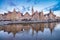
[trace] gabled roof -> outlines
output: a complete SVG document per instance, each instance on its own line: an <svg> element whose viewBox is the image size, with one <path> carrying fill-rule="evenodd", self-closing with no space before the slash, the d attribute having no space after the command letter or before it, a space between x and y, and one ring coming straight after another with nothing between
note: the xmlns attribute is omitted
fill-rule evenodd
<svg viewBox="0 0 60 40"><path fill-rule="evenodd" d="M36 15L35 14L39 14L37 10L35 13L34 11L34 13L32 16Z"/></svg>
<svg viewBox="0 0 60 40"><path fill-rule="evenodd" d="M23 15L26 16L24 15L29 15L29 16L31 15L27 12Z"/></svg>
<svg viewBox="0 0 60 40"><path fill-rule="evenodd" d="M7 15L7 13L4 13L4 15Z"/></svg>
<svg viewBox="0 0 60 40"><path fill-rule="evenodd" d="M22 13L19 11L15 13L19 14L17 13L21 14L22 17L23 15L23 13Z"/></svg>
<svg viewBox="0 0 60 40"><path fill-rule="evenodd" d="M41 13L42 12L39 12L39 16Z"/></svg>
<svg viewBox="0 0 60 40"><path fill-rule="evenodd" d="M10 11L8 11L8 13L13 13Z"/></svg>
<svg viewBox="0 0 60 40"><path fill-rule="evenodd" d="M45 16L49 16L51 14L49 13L47 14L43 15ZM57 16L55 15L52 13L53 16Z"/></svg>

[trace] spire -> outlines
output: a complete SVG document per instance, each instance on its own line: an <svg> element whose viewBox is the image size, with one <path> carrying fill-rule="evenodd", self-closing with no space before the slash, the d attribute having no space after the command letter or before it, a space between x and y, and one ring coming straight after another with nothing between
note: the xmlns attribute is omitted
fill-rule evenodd
<svg viewBox="0 0 60 40"><path fill-rule="evenodd" d="M41 12L42 17L44 14L43 13L43 9Z"/></svg>
<svg viewBox="0 0 60 40"><path fill-rule="evenodd" d="M50 8L50 13L52 13L52 10Z"/></svg>
<svg viewBox="0 0 60 40"><path fill-rule="evenodd" d="M32 16L34 14L34 10L32 5Z"/></svg>
<svg viewBox="0 0 60 40"><path fill-rule="evenodd" d="M16 12L15 7L13 11L14 12Z"/></svg>
<svg viewBox="0 0 60 40"><path fill-rule="evenodd" d="M43 13L43 10L40 12Z"/></svg>

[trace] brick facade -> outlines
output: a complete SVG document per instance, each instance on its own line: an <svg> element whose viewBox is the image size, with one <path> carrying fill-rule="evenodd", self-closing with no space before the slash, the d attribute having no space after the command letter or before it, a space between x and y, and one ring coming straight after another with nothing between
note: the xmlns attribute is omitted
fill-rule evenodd
<svg viewBox="0 0 60 40"><path fill-rule="evenodd" d="M44 15L43 11L40 12L36 11L34 12L33 6L32 8L32 15L31 15L27 12L23 15L22 13L18 11L17 13L15 9L14 8L13 12L8 11L8 13L0 14L0 20L4 19L5 20L21 20L25 19L30 20L28 19L33 20L42 20L55 19L56 18L56 14L55 16L51 10L50 11L49 13Z"/></svg>

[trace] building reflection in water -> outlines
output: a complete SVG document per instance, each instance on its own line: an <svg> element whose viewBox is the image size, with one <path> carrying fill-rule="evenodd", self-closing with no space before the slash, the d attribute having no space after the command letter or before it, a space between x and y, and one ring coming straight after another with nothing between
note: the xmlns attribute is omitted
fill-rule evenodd
<svg viewBox="0 0 60 40"><path fill-rule="evenodd" d="M22 31L22 32L27 31L28 33L31 28L32 30L32 34L34 34L34 30L37 34L39 30L40 31L43 32L44 30L44 28L49 28L51 32L51 34L53 30L56 24L57 23L39 23L37 24L16 24L8 25L0 26L0 31L3 30L5 31L3 32L8 32L8 34L11 33L13 33L14 37L15 35L15 34Z"/></svg>

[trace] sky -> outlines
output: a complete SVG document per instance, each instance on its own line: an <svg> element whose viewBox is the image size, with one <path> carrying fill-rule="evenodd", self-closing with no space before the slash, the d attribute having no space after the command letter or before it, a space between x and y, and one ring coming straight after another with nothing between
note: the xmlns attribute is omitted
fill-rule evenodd
<svg viewBox="0 0 60 40"><path fill-rule="evenodd" d="M31 14L31 9L33 5L34 11L38 10L36 11L40 12L38 11L44 11L45 14L49 12L50 8L54 13L55 14L58 16L60 16L60 0L0 0L0 14L3 13L10 11L14 11L13 10L15 7L16 11L19 11L23 13L28 12Z"/></svg>

